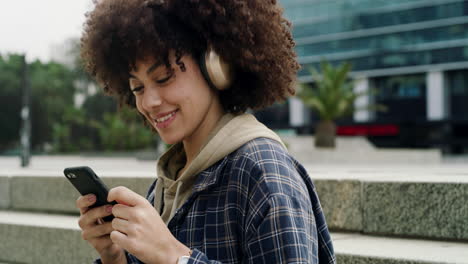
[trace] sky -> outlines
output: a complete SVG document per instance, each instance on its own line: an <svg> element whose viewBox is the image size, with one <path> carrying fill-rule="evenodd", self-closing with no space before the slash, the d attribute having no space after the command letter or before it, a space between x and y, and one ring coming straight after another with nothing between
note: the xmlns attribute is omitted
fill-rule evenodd
<svg viewBox="0 0 468 264"><path fill-rule="evenodd" d="M7 53L26 53L26 57L28 61L32 61L36 59L46 62L50 60L53 48L64 43L66 39L73 38L79 38L82 30L82 25L85 20L85 13L92 8L92 0L23 0L19 1L11 0L0 0L0 54L3 55Z"/></svg>

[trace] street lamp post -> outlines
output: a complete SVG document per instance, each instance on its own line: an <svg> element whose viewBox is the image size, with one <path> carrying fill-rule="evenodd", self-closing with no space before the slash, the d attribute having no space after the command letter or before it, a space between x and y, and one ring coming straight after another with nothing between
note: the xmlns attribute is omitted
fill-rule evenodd
<svg viewBox="0 0 468 264"><path fill-rule="evenodd" d="M22 104L21 113L22 127L20 135L21 147L21 166L25 167L29 166L30 159L31 137L31 117L30 112L31 98L30 91L31 89L29 79L28 67L24 54L22 57L21 86L22 84Z"/></svg>

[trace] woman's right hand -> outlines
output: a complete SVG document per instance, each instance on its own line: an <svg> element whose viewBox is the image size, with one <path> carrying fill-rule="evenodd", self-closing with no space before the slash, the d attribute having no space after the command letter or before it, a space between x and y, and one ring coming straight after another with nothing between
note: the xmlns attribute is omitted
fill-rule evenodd
<svg viewBox="0 0 468 264"><path fill-rule="evenodd" d="M112 214L112 205L107 205L90 209L89 207L93 205L96 201L96 196L92 194L89 195L81 196L77 199L76 204L77 207L80 211L79 225L82 230L82 238L92 245L100 255L102 263L127 263L124 251L122 248L112 242L110 238L110 234L113 230L111 222L103 222L101 219Z"/></svg>

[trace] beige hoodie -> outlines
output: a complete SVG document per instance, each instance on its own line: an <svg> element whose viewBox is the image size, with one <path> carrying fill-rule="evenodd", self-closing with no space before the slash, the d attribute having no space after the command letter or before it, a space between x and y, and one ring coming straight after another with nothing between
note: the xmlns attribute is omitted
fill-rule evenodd
<svg viewBox="0 0 468 264"><path fill-rule="evenodd" d="M167 225L179 207L188 199L192 192L192 188L196 180L197 174L208 168L249 141L261 137L269 138L279 142L286 148L278 135L261 123L251 114L244 114L236 116L229 114L225 114L208 137L205 143L193 161L185 171L176 179L178 172L185 166L186 158L182 142L173 146L165 153L161 157L157 163L157 174L158 180L155 189L155 207L161 215L162 219Z"/></svg>

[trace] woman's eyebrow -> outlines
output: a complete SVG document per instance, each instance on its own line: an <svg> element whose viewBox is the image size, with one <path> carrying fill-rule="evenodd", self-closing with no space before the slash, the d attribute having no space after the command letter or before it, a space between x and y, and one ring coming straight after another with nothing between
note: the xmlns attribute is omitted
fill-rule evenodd
<svg viewBox="0 0 468 264"><path fill-rule="evenodd" d="M149 74L155 70L159 67L163 65L163 63L162 62L159 62L155 63L147 69L146 74ZM138 79L137 77L130 73L129 72L129 77L133 78Z"/></svg>
<svg viewBox="0 0 468 264"><path fill-rule="evenodd" d="M146 72L148 74L149 74L159 67L162 66L163 63L162 62L158 62L156 63L155 63L151 66L150 66Z"/></svg>

